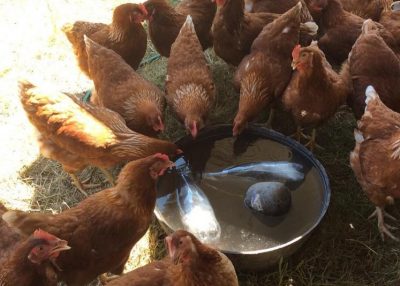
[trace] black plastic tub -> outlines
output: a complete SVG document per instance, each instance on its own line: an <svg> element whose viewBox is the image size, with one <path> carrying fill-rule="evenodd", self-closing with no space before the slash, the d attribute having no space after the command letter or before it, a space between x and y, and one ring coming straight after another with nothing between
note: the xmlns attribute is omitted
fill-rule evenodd
<svg viewBox="0 0 400 286"><path fill-rule="evenodd" d="M175 142L184 151L184 155L189 164L195 182L205 193L213 209L221 230L220 238L212 244L229 256L237 269L254 271L263 270L279 262L282 257L287 257L299 249L313 229L319 224L326 212L330 201L330 189L329 180L324 168L311 152L297 142L275 131L256 125L250 125L238 138L232 138L232 125L218 125L203 129L194 141L189 135ZM291 190L292 204L288 213L278 217L269 217L255 212L244 206L243 199L249 186L260 180L256 179L237 176L228 176L208 179L206 173L220 171L225 168L247 163L264 162L275 162L280 161L297 163L303 165L304 181L287 183ZM161 177L157 185L157 200L155 213L162 226L168 233L177 229L187 228L183 223L178 208L177 199L176 172L172 171Z"/></svg>

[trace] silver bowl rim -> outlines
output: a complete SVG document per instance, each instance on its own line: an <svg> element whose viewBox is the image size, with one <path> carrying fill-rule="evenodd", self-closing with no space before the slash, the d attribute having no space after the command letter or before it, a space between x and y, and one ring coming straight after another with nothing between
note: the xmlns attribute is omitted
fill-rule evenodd
<svg viewBox="0 0 400 286"><path fill-rule="evenodd" d="M268 138L282 144L295 149L311 162L318 172L322 181L323 188L325 197L324 198L321 205L322 209L318 218L315 223L311 226L301 235L281 245L265 249L249 251L236 251L226 250L219 248L223 253L234 255L258 255L283 249L302 240L303 238L308 237L311 232L320 224L326 213L330 204L331 192L329 178L324 167L311 151L298 142L291 138L271 129L266 128L264 125L254 123L249 125L242 133L250 133L253 135L258 135L265 138L268 133ZM208 133L213 130L226 129L232 130L232 124L215 124L217 125L208 126L199 131L198 138L201 138L204 133ZM181 138L174 143L180 147L184 144L194 141L190 134ZM162 221L169 229L173 230L166 221ZM155 211L156 217L160 220L157 215L158 211ZM229 136L224 137L228 138Z"/></svg>

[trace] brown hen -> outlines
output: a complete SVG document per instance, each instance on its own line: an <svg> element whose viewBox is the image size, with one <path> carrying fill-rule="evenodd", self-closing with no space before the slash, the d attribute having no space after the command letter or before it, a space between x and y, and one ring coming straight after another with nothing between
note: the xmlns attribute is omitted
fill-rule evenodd
<svg viewBox="0 0 400 286"><path fill-rule="evenodd" d="M398 241L400 240L389 231L393 228L384 222L384 217L394 218L385 212L385 206L389 205L394 203L394 199L400 197L399 180L398 171L400 167L400 135L399 130L400 114L393 111L384 105L373 87L369 86L366 91L366 110L360 121L358 121L358 128L355 132L356 145L353 151L350 155L350 164L359 183L369 199L376 207L375 211L371 216L377 215L378 221L378 228L383 240L386 235L394 240Z"/></svg>
<svg viewBox="0 0 400 286"><path fill-rule="evenodd" d="M250 53L252 44L255 39L266 25L272 22L280 16L279 14L267 13L248 13L244 11L244 0L216 0L218 8L213 24L212 30L214 49L215 53L226 62L235 66L239 65L243 58ZM301 25L302 34L307 35L316 35L318 27L313 23L309 22ZM311 21L311 16L304 5L302 12L302 17L304 21Z"/></svg>
<svg viewBox="0 0 400 286"><path fill-rule="evenodd" d="M194 24L189 14L179 34L171 48L171 53L168 60L166 85L167 95L167 101L175 111L178 117L184 124L186 128L191 134L193 138L196 138L198 131L204 127L206 118L215 98L215 89L211 72L208 66L199 41L196 34Z"/></svg>
<svg viewBox="0 0 400 286"><path fill-rule="evenodd" d="M203 244L192 234L186 231L178 230L166 238L166 245L168 249L169 256L160 261L154 262L130 272L120 278L113 281L106 285L113 286L131 286L135 285L148 286L208 286L212 285L225 286L239 286L234 267L229 259L222 253L210 247Z"/></svg>
<svg viewBox="0 0 400 286"><path fill-rule="evenodd" d="M361 17L362 18L367 19L371 19L375 21L379 21L380 17L381 14L384 8L384 1L388 1L386 0L340 0L343 6L344 10L345 10Z"/></svg>
<svg viewBox="0 0 400 286"><path fill-rule="evenodd" d="M101 45L113 50L121 56L133 69L137 69L141 61L145 54L147 46L147 35L141 23L146 18L146 11L142 5L127 3L119 6L114 9L112 23L108 25L100 23L95 23L79 21L72 24L67 24L62 28L68 39L71 43L80 68L87 76L91 78L88 66L87 57L84 39L84 34Z"/></svg>
<svg viewBox="0 0 400 286"><path fill-rule="evenodd" d="M296 46L292 53L292 67L297 70L292 76L291 80L282 97L282 101L285 108L292 114L297 126L297 140L300 141L302 133L300 128L313 128L311 140L307 144L312 151L315 146L315 128L334 115L339 106L345 103L345 100L348 94L348 87L341 77L334 71L317 45L318 44L314 43L308 47L304 47Z"/></svg>
<svg viewBox="0 0 400 286"><path fill-rule="evenodd" d="M250 54L244 58L237 70L235 76L235 84L240 87L240 93L239 108L233 123L233 135L235 136L241 133L245 128L249 121L253 121L256 117L263 109L277 98L281 96L289 81L292 72L291 65L291 52L299 40L300 19L300 15L302 4L299 2L298 4L273 22L265 27L252 45Z"/></svg>
<svg viewBox="0 0 400 286"><path fill-rule="evenodd" d="M365 90L368 85L373 85L379 94L383 102L390 108L400 113L400 60L388 46L379 34L377 24L370 20L366 20L362 27L362 33L355 43L349 56L348 65L344 71L352 89L352 92L348 99L348 104L352 109L357 119L361 118L365 108Z"/></svg>
<svg viewBox="0 0 400 286"><path fill-rule="evenodd" d="M384 0L385 4L384 3L384 8L379 21L385 28L387 30L392 33L392 34L395 39L397 45L400 46L400 1L393 2L393 4L391 0Z"/></svg>
<svg viewBox="0 0 400 286"><path fill-rule="evenodd" d="M299 2L299 0L245 0L245 11L250 13L265 12L280 14L283 14Z"/></svg>
<svg viewBox="0 0 400 286"><path fill-rule="evenodd" d="M149 0L144 3L148 13L149 33L152 42L156 49L162 56L169 57L171 47L177 37L180 30L185 20L187 15L191 15L194 23L196 32L202 46L204 50L212 45L212 39L210 31L216 10L216 5L210 0L183 0L174 8L165 0Z"/></svg>
<svg viewBox="0 0 400 286"><path fill-rule="evenodd" d="M347 58L354 44L361 32L361 29L364 19L344 10L339 0L306 0L309 9L314 18L317 19L317 23L319 27L319 31L322 35L318 41L318 46L325 54L328 60L332 64L342 64ZM377 22L380 34L387 44L397 53L400 51L392 34Z"/></svg>
<svg viewBox="0 0 400 286"><path fill-rule="evenodd" d="M41 89L28 82L20 82L20 89L21 102L31 123L38 131L41 152L45 157L59 161L62 165L64 170L69 173L78 189L85 194L84 185L78 180L76 173L89 165L96 166L104 170L120 163L144 157L157 152L172 154L178 152L175 144L165 141L145 136L135 132L126 127L124 120L116 113L105 108L88 105L64 94L51 89ZM112 176L106 172L108 179L113 182Z"/></svg>
<svg viewBox="0 0 400 286"><path fill-rule="evenodd" d="M118 177L118 181L115 187L101 191L87 198L74 207L59 214L29 213L18 211L9 211L3 215L3 219L10 225L19 229L23 234L31 233L34 229L39 228L48 231L69 242L71 248L70 252L62 253L58 259L58 264L63 271L58 271L59 278L70 286L81 286L91 281L101 274L107 272L111 272L115 274L121 274L133 246L146 232L152 219L156 198L155 184L158 176L163 174L165 170L173 165L167 155L156 154L145 158L129 162L122 170Z"/></svg>
<svg viewBox="0 0 400 286"><path fill-rule="evenodd" d="M88 65L95 86L96 92L92 94L91 102L100 106L108 108L120 114L125 120L128 127L137 132L150 136L156 136L157 133L164 130L163 119L162 121L165 102L164 95L158 87L145 79L133 70L117 53L98 44L85 36L86 47L88 56Z"/></svg>
<svg viewBox="0 0 400 286"><path fill-rule="evenodd" d="M0 285L5 286L56 286L58 278L56 273L58 266L56 261L61 252L70 249L67 242L41 230L36 230L30 237L18 244L14 250L2 261L0 261Z"/></svg>

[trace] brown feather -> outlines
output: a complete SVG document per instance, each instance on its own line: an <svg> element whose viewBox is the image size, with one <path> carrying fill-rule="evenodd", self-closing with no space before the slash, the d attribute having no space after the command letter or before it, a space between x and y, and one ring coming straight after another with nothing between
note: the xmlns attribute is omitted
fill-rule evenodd
<svg viewBox="0 0 400 286"><path fill-rule="evenodd" d="M216 4L210 0L185 0L180 2L178 6L174 8L168 4L166 0L147 0L144 4L149 14L149 34L152 42L157 50L162 56L169 57L171 47L177 36L185 20L187 15L191 15L194 23L197 35L203 48L206 49L212 45L212 39L210 35L210 31L213 19L216 11Z"/></svg>
<svg viewBox="0 0 400 286"><path fill-rule="evenodd" d="M285 108L291 112L298 126L305 127L316 127L334 115L339 106L345 103L345 100L348 95L349 91L341 76L336 73L327 61L322 51L315 45L300 49L298 58L293 61L299 63L298 70L292 76L291 80L282 97L282 101ZM299 65L307 65L301 67Z"/></svg>
<svg viewBox="0 0 400 286"><path fill-rule="evenodd" d="M155 136L157 133L155 129L153 118L163 118L163 113L165 104L163 92L156 86L137 73L115 52L102 46L88 38L85 38L88 60L89 69L96 89L95 97L91 98L92 103L108 108L120 114L125 120L128 127L137 132L150 136Z"/></svg>
<svg viewBox="0 0 400 286"><path fill-rule="evenodd" d="M372 30L377 26L374 22L370 22L371 30L367 30L361 34L355 43L351 51L349 58L349 67L353 89L353 93L349 98L348 104L352 107L353 111L358 119L362 116L365 106L365 90L368 85L373 85L379 94L383 102L390 108L396 111L400 111L400 83L398 79L400 78L400 61L376 30Z"/></svg>
<svg viewBox="0 0 400 286"><path fill-rule="evenodd" d="M67 172L78 171L89 165L105 168L112 167L120 163L144 157L159 152L173 155L177 149L175 144L165 141L148 137L135 132L127 128L123 119L116 113L105 108L88 105L64 94L51 89L38 88L27 82L20 82L20 95L21 101L30 121L39 132L39 138L42 154L52 159L58 160Z"/></svg>
<svg viewBox="0 0 400 286"><path fill-rule="evenodd" d="M386 199L389 197L399 198L400 196L398 169L400 168L400 142L399 121L400 115L386 107L377 95L369 98L368 104L365 112L358 124L358 129L356 132L356 146L350 156L350 163L358 181L371 202L380 207L384 208L391 200Z"/></svg>
<svg viewBox="0 0 400 286"><path fill-rule="evenodd" d="M141 11L137 4L130 3L126 3L115 8L113 15L113 22L108 25L100 23L94 23L79 21L72 24L66 24L62 29L65 34L72 45L80 68L89 77L91 77L88 66L87 57L84 39L84 34L96 42L108 48L113 50L121 56L133 69L137 69L146 51L147 45L147 35L142 25L131 20L134 17L144 17L141 13Z"/></svg>
<svg viewBox="0 0 400 286"><path fill-rule="evenodd" d="M122 169L115 187L101 191L87 198L74 207L56 215L40 213L26 213L18 211L8 212L6 220L8 224L18 229L23 233L32 233L37 227L68 241L71 247L69 251L61 253L58 259L58 264L63 271L58 272L60 279L65 281L70 285L84 285L103 273L110 272L116 273L123 270L123 266L128 258L131 249L138 240L145 234L152 218L156 199L155 180L150 173L159 173L173 164L165 156L156 154L142 159L130 162Z"/></svg>
<svg viewBox="0 0 400 286"><path fill-rule="evenodd" d="M327 0L325 5L322 10L321 14L317 23L320 29L322 36L318 41L318 45L325 54L329 62L333 64L342 64L347 58L354 44L361 32L361 29L364 19L344 10L339 0ZM386 30L383 26L376 22L380 34L385 41L396 53L400 51L400 47L397 44L392 34ZM313 2L319 0L308 0L309 10L313 11L311 6Z"/></svg>
<svg viewBox="0 0 400 286"><path fill-rule="evenodd" d="M168 103L172 106L181 121L186 123L196 121L199 125L198 129L202 128L215 99L215 89L212 75L202 50L202 48L194 29L194 24L190 18L188 18L171 48L171 53L168 61L166 86Z"/></svg>
<svg viewBox="0 0 400 286"><path fill-rule="evenodd" d="M244 58L237 70L235 76L236 85L240 87L240 93L239 110L234 121L234 133L237 134L241 132L247 122L253 120L263 108L272 101L281 96L290 79L291 73L291 52L299 40L300 20L300 6L296 6L265 27L258 37L253 42L250 54Z"/></svg>

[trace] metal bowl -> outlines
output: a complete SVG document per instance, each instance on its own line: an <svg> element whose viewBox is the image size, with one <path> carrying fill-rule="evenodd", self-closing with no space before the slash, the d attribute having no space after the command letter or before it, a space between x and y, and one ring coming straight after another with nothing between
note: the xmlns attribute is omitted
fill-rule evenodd
<svg viewBox="0 0 400 286"><path fill-rule="evenodd" d="M190 164L193 174L199 174L198 178L199 186L203 188L213 208L222 230L221 241L213 244L230 258L237 269L256 271L263 270L278 263L281 258L290 256L301 247L313 229L319 224L326 212L330 201L330 191L329 180L324 168L311 152L297 142L275 131L256 125L251 125L237 138L232 138L232 125L219 125L203 129L194 141L189 135L175 142L183 151ZM285 161L301 163L304 168L305 180L292 187L292 205L290 210L286 215L279 217L268 217L253 212L244 205L242 200L249 184L246 178L238 178L226 188L225 181L218 181L219 187L214 187L212 191L207 190L207 182L203 184L202 173L209 171L214 172L224 168L244 163L257 162L262 161ZM176 187L168 174L160 178L157 185L157 200L155 213L162 226L167 233L185 227L177 210Z"/></svg>
<svg viewBox="0 0 400 286"><path fill-rule="evenodd" d="M392 11L396 11L394 12L400 11L400 1L396 1L392 3L391 6Z"/></svg>

